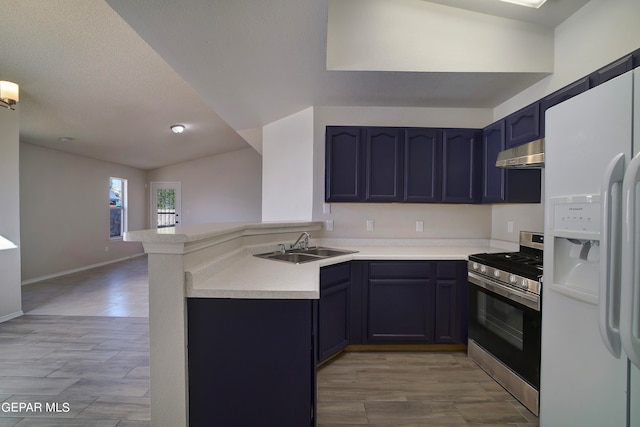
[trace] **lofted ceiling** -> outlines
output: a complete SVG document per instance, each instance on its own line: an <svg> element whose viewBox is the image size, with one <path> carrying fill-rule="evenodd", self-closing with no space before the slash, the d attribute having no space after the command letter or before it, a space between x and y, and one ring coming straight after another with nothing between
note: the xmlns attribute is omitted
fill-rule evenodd
<svg viewBox="0 0 640 427"><path fill-rule="evenodd" d="M456 107L494 107L545 76L540 73L485 73L333 71L326 70L327 0L106 0L0 0L0 37L1 43L0 79L18 82L22 91L19 105L21 141L144 169L151 169L187 160L236 150L249 146L238 133L245 135L269 123L313 105ZM435 0L431 2L553 28L585 4L588 0L550 0L537 11L493 0ZM180 122L188 127L182 135L171 134L169 126Z"/></svg>

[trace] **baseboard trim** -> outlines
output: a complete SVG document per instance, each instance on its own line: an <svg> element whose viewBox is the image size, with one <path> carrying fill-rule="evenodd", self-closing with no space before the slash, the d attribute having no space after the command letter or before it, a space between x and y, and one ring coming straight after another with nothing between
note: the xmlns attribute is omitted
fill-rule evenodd
<svg viewBox="0 0 640 427"><path fill-rule="evenodd" d="M11 314L0 317L0 323L2 323L13 319L24 315L23 311L21 310Z"/></svg>
<svg viewBox="0 0 640 427"><path fill-rule="evenodd" d="M383 351L412 352L425 352L448 351L467 351L467 346L463 344L392 344L388 345L370 344L352 344L347 346L343 349L317 364L317 369L328 365L345 353L350 352L379 352Z"/></svg>
<svg viewBox="0 0 640 427"><path fill-rule="evenodd" d="M103 266L127 260L141 256L145 255L144 251L143 253L136 254L104 262L89 265L48 275L42 276L36 278L25 280L21 282L21 286L35 283L46 280L52 279L63 276L79 272L84 271Z"/></svg>
<svg viewBox="0 0 640 427"><path fill-rule="evenodd" d="M350 344L343 351L350 352L379 351L466 351L467 346L463 344L391 344L387 345L371 344Z"/></svg>

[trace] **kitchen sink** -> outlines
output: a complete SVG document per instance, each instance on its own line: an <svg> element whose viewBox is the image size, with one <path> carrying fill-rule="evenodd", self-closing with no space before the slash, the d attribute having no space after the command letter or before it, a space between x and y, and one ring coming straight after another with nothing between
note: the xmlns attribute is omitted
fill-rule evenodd
<svg viewBox="0 0 640 427"><path fill-rule="evenodd" d="M315 261L332 257L354 253L358 251L343 250L323 247L313 247L306 249L296 249L283 252L279 251L260 254L255 254L254 256L267 259L298 264Z"/></svg>
<svg viewBox="0 0 640 427"><path fill-rule="evenodd" d="M289 252L293 253L297 253L304 254L313 255L321 257L331 257L354 253L354 251L339 250L337 249L322 247L314 247L307 249L300 249Z"/></svg>

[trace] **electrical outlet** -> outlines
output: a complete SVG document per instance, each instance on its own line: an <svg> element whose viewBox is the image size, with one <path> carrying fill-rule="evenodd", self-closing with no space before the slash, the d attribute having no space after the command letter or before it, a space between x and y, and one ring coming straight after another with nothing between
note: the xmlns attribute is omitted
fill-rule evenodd
<svg viewBox="0 0 640 427"><path fill-rule="evenodd" d="M366 223L366 227L367 231L373 231L374 229L374 220L367 220Z"/></svg>
<svg viewBox="0 0 640 427"><path fill-rule="evenodd" d="M508 221L507 224L508 233L513 233L513 228L514 224L513 221Z"/></svg>
<svg viewBox="0 0 640 427"><path fill-rule="evenodd" d="M333 231L334 229L334 221L332 220L326 220L325 223L325 230L328 231Z"/></svg>
<svg viewBox="0 0 640 427"><path fill-rule="evenodd" d="M328 203L324 203L323 206L323 214L330 214L331 212L331 205Z"/></svg>
<svg viewBox="0 0 640 427"><path fill-rule="evenodd" d="M416 221L416 231L419 232L423 232L424 230L424 222L422 221Z"/></svg>

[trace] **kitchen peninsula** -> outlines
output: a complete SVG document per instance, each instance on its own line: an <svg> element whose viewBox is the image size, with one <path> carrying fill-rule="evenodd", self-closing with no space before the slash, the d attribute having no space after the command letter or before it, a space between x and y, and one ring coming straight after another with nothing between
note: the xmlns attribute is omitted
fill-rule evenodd
<svg viewBox="0 0 640 427"><path fill-rule="evenodd" d="M314 304L320 297L320 268L353 261L380 261L380 265L388 261L465 261L469 254L491 251L488 239L452 240L389 241L325 240L316 238L322 231L322 222L266 222L249 224L241 223L211 224L127 232L124 241L142 242L149 261L149 300L151 395L151 419L154 426L189 426L190 404L209 405L211 411L213 400L228 408L243 408L260 416L260 410L246 409L247 402L255 403L249 398L242 402L235 402L229 397L243 390L234 390L225 383L225 393L217 395L214 388L208 388L208 395L189 396L189 391L208 384L200 384L207 375L227 375L224 363L267 363L272 373L265 372L265 376L247 372L247 377L238 378L234 387L263 391L270 386L261 381L279 380L282 387L307 387L309 399L297 391L292 393L310 404L306 417L314 418L315 380L314 323L318 318ZM294 264L258 258L254 254L276 250L278 244L294 242L303 231L312 234L312 244L344 248L358 252L302 264ZM286 354L294 359L274 362L272 352L280 346L290 346ZM207 355L213 347L222 356L214 361ZM207 371L205 375L192 376L195 369ZM193 411L190 425L197 425L197 417ZM293 402L282 402L289 408L294 407ZM241 346L253 349L247 352Z"/></svg>

